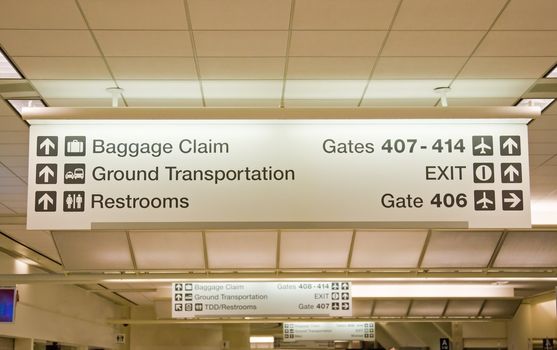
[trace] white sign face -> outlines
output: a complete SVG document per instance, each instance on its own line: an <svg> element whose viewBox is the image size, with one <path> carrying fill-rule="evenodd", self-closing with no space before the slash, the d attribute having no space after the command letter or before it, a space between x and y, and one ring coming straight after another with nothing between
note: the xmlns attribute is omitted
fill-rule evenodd
<svg viewBox="0 0 557 350"><path fill-rule="evenodd" d="M275 339L274 348L293 349L335 349L335 345L334 341L286 341L282 339Z"/></svg>
<svg viewBox="0 0 557 350"><path fill-rule="evenodd" d="M294 315L313 316L352 316L351 282L221 282L195 283L186 282L172 284L172 318L190 318L202 316L290 316Z"/></svg>
<svg viewBox="0 0 557 350"><path fill-rule="evenodd" d="M145 223L175 224L179 227L198 228L224 227L240 228L255 224L260 228L309 227L397 227L526 228L531 226L527 129L525 124L479 121L374 121L189 121L77 123L41 124L31 126L28 208L28 229L89 229L94 225L105 228L120 228Z"/></svg>
<svg viewBox="0 0 557 350"><path fill-rule="evenodd" d="M317 340L350 340L375 341L375 322L296 322L294 323L283 323L283 337L284 341Z"/></svg>

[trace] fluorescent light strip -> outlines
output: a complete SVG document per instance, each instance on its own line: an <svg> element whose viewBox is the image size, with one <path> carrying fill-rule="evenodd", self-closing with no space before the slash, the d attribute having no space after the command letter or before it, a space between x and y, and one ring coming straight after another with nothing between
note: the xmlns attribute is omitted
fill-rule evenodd
<svg viewBox="0 0 557 350"><path fill-rule="evenodd" d="M250 343L274 343L274 337L272 336L250 336Z"/></svg>
<svg viewBox="0 0 557 350"><path fill-rule="evenodd" d="M546 78L557 78L557 64L543 77Z"/></svg>
<svg viewBox="0 0 557 350"><path fill-rule="evenodd" d="M41 99L7 99L8 103L20 114L22 114L24 108L43 107L47 107Z"/></svg>
<svg viewBox="0 0 557 350"><path fill-rule="evenodd" d="M355 298L447 298L467 298L514 297L514 289L508 286L477 284L442 284L438 283L434 284L420 284L414 283L412 284L356 284L352 285L352 296Z"/></svg>
<svg viewBox="0 0 557 350"><path fill-rule="evenodd" d="M20 79L24 78L21 75L12 63L8 58L8 57L0 48L0 79Z"/></svg>
<svg viewBox="0 0 557 350"><path fill-rule="evenodd" d="M527 98L525 99L521 99L516 105L516 106L529 107L538 107L542 110L540 111L542 112L554 102L556 100L553 98Z"/></svg>

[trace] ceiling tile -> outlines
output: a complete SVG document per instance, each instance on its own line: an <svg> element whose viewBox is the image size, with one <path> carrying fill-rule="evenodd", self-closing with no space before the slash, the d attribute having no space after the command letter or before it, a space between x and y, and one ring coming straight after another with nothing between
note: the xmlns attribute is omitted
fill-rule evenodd
<svg viewBox="0 0 557 350"><path fill-rule="evenodd" d="M356 99L361 97L367 82L366 80L289 80L286 82L285 93L285 99Z"/></svg>
<svg viewBox="0 0 557 350"><path fill-rule="evenodd" d="M54 231L53 236L61 256L65 270L132 270L133 266L125 231Z"/></svg>
<svg viewBox="0 0 557 350"><path fill-rule="evenodd" d="M360 100L360 98L354 98L352 99L285 99L284 103L286 107L306 108L311 107L325 108L328 107L334 108L345 107L357 107Z"/></svg>
<svg viewBox="0 0 557 350"><path fill-rule="evenodd" d="M22 72L28 79L112 79L103 59L99 57L16 57L15 61Z"/></svg>
<svg viewBox="0 0 557 350"><path fill-rule="evenodd" d="M209 268L215 269L254 268L276 268L277 231L250 231L246 232L236 231L213 231L211 232L206 232L206 239L208 255Z"/></svg>
<svg viewBox="0 0 557 350"><path fill-rule="evenodd" d="M86 29L86 25L80 12L74 0L58 0L54 2L41 0L2 0L2 11L0 11L0 28L27 29Z"/></svg>
<svg viewBox="0 0 557 350"><path fill-rule="evenodd" d="M372 67L375 60L375 57L290 57L288 64L288 72L287 79L368 79Z"/></svg>
<svg viewBox="0 0 557 350"><path fill-rule="evenodd" d="M202 102L201 98L194 98L196 99L188 98L173 99L169 98L126 98L127 105L130 107L194 107L202 107Z"/></svg>
<svg viewBox="0 0 557 350"><path fill-rule="evenodd" d="M114 82L111 80L34 80L33 84L38 91L46 98L110 98L110 93L106 91L107 88L114 87Z"/></svg>
<svg viewBox="0 0 557 350"><path fill-rule="evenodd" d="M482 79L489 78L539 78L554 64L557 58L553 57L471 57L458 76L461 78L478 78Z"/></svg>
<svg viewBox="0 0 557 350"><path fill-rule="evenodd" d="M280 268L346 268L352 236L352 231L282 231L280 243Z"/></svg>
<svg viewBox="0 0 557 350"><path fill-rule="evenodd" d="M552 267L557 266L557 232L547 231L536 231L532 232L509 232L494 263L494 267Z"/></svg>
<svg viewBox="0 0 557 350"><path fill-rule="evenodd" d="M28 155L28 145L26 144L0 144L0 155L14 155L21 156Z"/></svg>
<svg viewBox="0 0 557 350"><path fill-rule="evenodd" d="M522 301L520 300L486 300L486 303L482 309L481 316L500 317L513 317L517 309L520 305Z"/></svg>
<svg viewBox="0 0 557 350"><path fill-rule="evenodd" d="M187 24L185 8L183 0L159 0L155 1L149 0L97 0L93 1L85 0L80 0L80 4L91 28L94 29L140 29L144 30L155 29L187 29Z"/></svg>
<svg viewBox="0 0 557 350"><path fill-rule="evenodd" d="M490 31L485 38L473 56L557 56L557 31Z"/></svg>
<svg viewBox="0 0 557 350"><path fill-rule="evenodd" d="M404 0L397 14L393 27L396 30L487 30L491 25L506 2L505 0L492 0L488 1L480 0L454 1L436 0Z"/></svg>
<svg viewBox="0 0 557 350"><path fill-rule="evenodd" d="M280 106L280 97L268 99L262 98L252 100L248 99L205 99L206 107L214 107L239 108L239 107L246 108L276 108Z"/></svg>
<svg viewBox="0 0 557 350"><path fill-rule="evenodd" d="M422 267L432 268L441 267L461 267L465 268L480 267L487 267L502 232L451 231L434 231L431 235L428 246L422 263Z"/></svg>
<svg viewBox="0 0 557 350"><path fill-rule="evenodd" d="M413 300L410 311L408 316L415 317L441 317L447 302L444 300Z"/></svg>
<svg viewBox="0 0 557 350"><path fill-rule="evenodd" d="M555 19L555 13L557 13L557 3L553 0L512 0L494 25L493 29L498 30L542 30L557 29L557 22Z"/></svg>
<svg viewBox="0 0 557 350"><path fill-rule="evenodd" d="M160 57L169 56L192 56L192 51L190 38L188 32L184 31L93 31L105 56L156 56Z"/></svg>
<svg viewBox="0 0 557 350"><path fill-rule="evenodd" d="M484 34L484 31L394 31L391 32L382 52L382 56L466 56L470 55Z"/></svg>
<svg viewBox="0 0 557 350"><path fill-rule="evenodd" d="M153 301L144 295L146 293L134 292L119 292L120 295L138 305L152 305Z"/></svg>
<svg viewBox="0 0 557 350"><path fill-rule="evenodd" d="M155 269L200 269L204 268L204 256L203 241L201 232L167 231L132 231L129 234L138 269L148 270Z"/></svg>
<svg viewBox="0 0 557 350"><path fill-rule="evenodd" d="M396 317L402 317L407 315L408 309L410 305L410 300L376 300L375 303L372 314L372 316L381 317L381 316Z"/></svg>
<svg viewBox="0 0 557 350"><path fill-rule="evenodd" d="M367 98L362 100L361 107L404 107L406 106L411 107L417 107L421 106L426 107L433 107L439 99L438 97L433 97L429 98Z"/></svg>
<svg viewBox="0 0 557 350"><path fill-rule="evenodd" d="M357 300L353 299L352 304L352 317L369 317L372 309L373 301L369 300Z"/></svg>
<svg viewBox="0 0 557 350"><path fill-rule="evenodd" d="M192 24L193 30L287 30L289 26L291 0L237 0L233 1L211 0L189 0L188 3Z"/></svg>
<svg viewBox="0 0 557 350"><path fill-rule="evenodd" d="M29 134L28 132L20 131L0 131L0 144L13 143L22 143L24 144L29 142Z"/></svg>
<svg viewBox="0 0 557 350"><path fill-rule="evenodd" d="M383 31L293 31L292 33L289 56L329 56L333 57L350 56L377 56L387 32Z"/></svg>
<svg viewBox="0 0 557 350"><path fill-rule="evenodd" d="M457 79L452 83L450 92L448 95L449 98L487 98L510 97L518 97L525 93L535 81L535 79Z"/></svg>
<svg viewBox="0 0 557 350"><path fill-rule="evenodd" d="M193 58L185 57L107 57L107 61L113 74L116 79L197 79L197 75Z"/></svg>
<svg viewBox="0 0 557 350"><path fill-rule="evenodd" d="M41 231L37 230L29 231L25 229L25 225L0 225L0 230L11 237L34 250L39 252L54 260L59 262L60 260L56 247L49 231Z"/></svg>
<svg viewBox="0 0 557 350"><path fill-rule="evenodd" d="M555 130L530 130L528 134L529 140L529 141L534 142L545 142L549 143L553 142L557 142L557 131ZM529 162L530 160L530 165L532 165L532 160L530 156Z"/></svg>
<svg viewBox="0 0 557 350"><path fill-rule="evenodd" d="M12 117L17 116L16 112L9 106L7 102L0 98L0 118L3 117L7 116L8 117Z"/></svg>
<svg viewBox="0 0 557 350"><path fill-rule="evenodd" d="M285 58L198 58L200 72L202 79L215 79L219 80L234 79L282 79L284 74Z"/></svg>
<svg viewBox="0 0 557 350"><path fill-rule="evenodd" d="M370 83L365 95L365 99L438 99L439 95L434 92L434 88L442 86L448 86L450 80L377 80L373 79Z"/></svg>
<svg viewBox="0 0 557 350"><path fill-rule="evenodd" d="M15 211L7 207L0 203L0 214L3 214L12 215L16 213Z"/></svg>
<svg viewBox="0 0 557 350"><path fill-rule="evenodd" d="M381 57L378 61L373 74L373 79L453 79L466 61L466 57Z"/></svg>
<svg viewBox="0 0 557 350"><path fill-rule="evenodd" d="M101 56L89 31L85 30L0 30L0 41L9 55L14 56Z"/></svg>
<svg viewBox="0 0 557 350"><path fill-rule="evenodd" d="M195 38L197 53L199 57L208 56L233 57L243 56L248 57L285 56L288 36L288 31L195 31Z"/></svg>
<svg viewBox="0 0 557 350"><path fill-rule="evenodd" d="M110 96L106 96L105 98L72 98L50 98L46 99L49 106L54 107L111 107L112 101ZM122 105L121 98L120 101L120 105Z"/></svg>
<svg viewBox="0 0 557 350"><path fill-rule="evenodd" d="M297 0L294 13L293 24L293 29L344 29L369 30L388 29L396 10L398 3L396 0L377 0L373 1L363 0Z"/></svg>
<svg viewBox="0 0 557 350"><path fill-rule="evenodd" d="M14 117L4 117L0 119L1 125L3 131L28 131L28 125L21 118L17 116L12 116Z"/></svg>
<svg viewBox="0 0 557 350"><path fill-rule="evenodd" d="M357 231L353 251L351 263L351 267L356 268L416 268L427 234L425 230L419 231Z"/></svg>
<svg viewBox="0 0 557 350"><path fill-rule="evenodd" d="M118 80L118 86L124 89L123 96L131 98L139 98L152 99L156 98L161 99L200 99L201 97L199 82L195 80Z"/></svg>
<svg viewBox="0 0 557 350"><path fill-rule="evenodd" d="M271 99L280 99L282 86L282 82L279 80L243 80L225 81L210 80L202 82L206 100L223 99L228 100L237 99L248 100Z"/></svg>
<svg viewBox="0 0 557 350"><path fill-rule="evenodd" d="M484 300L450 300L445 312L444 316L453 317L467 317L465 316L472 317L478 315Z"/></svg>
<svg viewBox="0 0 557 350"><path fill-rule="evenodd" d="M448 102L448 106L513 106L516 101L516 97L506 98L499 97L497 98L484 98L480 97L460 98L452 98L449 93Z"/></svg>

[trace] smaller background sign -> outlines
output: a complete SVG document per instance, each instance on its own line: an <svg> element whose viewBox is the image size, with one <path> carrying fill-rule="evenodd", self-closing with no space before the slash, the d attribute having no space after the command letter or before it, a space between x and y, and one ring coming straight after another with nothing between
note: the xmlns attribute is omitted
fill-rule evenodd
<svg viewBox="0 0 557 350"><path fill-rule="evenodd" d="M286 342L297 341L320 340L350 340L375 341L375 322L297 322L295 323L283 323L283 340Z"/></svg>

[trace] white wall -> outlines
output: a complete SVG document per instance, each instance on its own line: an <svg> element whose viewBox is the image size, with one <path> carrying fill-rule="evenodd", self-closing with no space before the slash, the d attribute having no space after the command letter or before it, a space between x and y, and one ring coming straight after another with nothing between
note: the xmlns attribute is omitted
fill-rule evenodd
<svg viewBox="0 0 557 350"><path fill-rule="evenodd" d="M15 323L9 324L0 324L0 335L15 337L38 339L77 345L84 345L107 348L117 348L115 341L115 334L120 332L119 327L110 325L105 321L110 318L119 318L126 317L127 308L118 306L109 301L75 286L48 284L33 284L29 285L18 285L19 301L16 307ZM27 273L39 273L40 271L14 259L0 252L0 274Z"/></svg>

